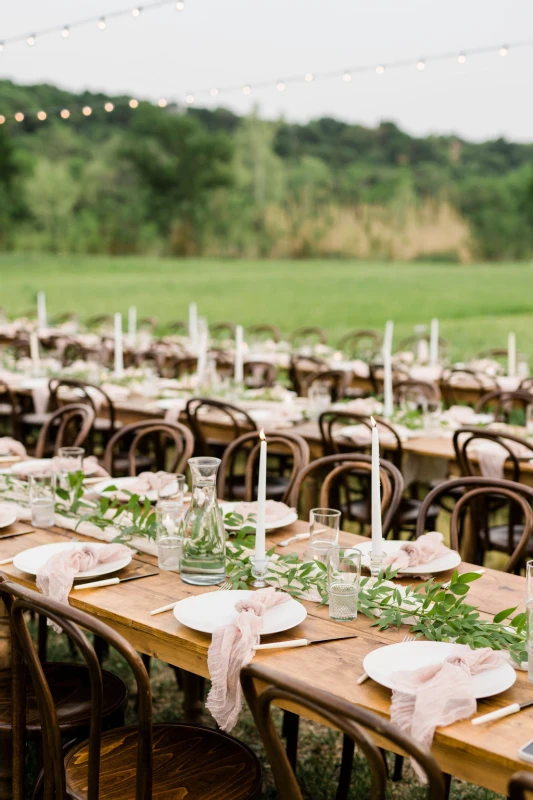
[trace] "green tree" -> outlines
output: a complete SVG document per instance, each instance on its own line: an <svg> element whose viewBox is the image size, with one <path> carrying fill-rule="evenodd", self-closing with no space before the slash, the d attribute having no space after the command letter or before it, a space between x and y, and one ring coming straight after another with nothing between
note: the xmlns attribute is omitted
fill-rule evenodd
<svg viewBox="0 0 533 800"><path fill-rule="evenodd" d="M40 159L37 163L33 174L27 183L26 192L29 211L45 235L46 248L57 252L62 246L71 221L73 211L79 195L79 185L72 176L66 164L61 162L53 163L46 159Z"/></svg>

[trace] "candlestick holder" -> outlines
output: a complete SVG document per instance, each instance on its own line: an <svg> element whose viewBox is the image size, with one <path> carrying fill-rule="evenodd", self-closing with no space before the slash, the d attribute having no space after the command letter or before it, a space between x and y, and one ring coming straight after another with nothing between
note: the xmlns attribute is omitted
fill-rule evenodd
<svg viewBox="0 0 533 800"><path fill-rule="evenodd" d="M265 555L264 559L256 560L255 556L251 556L250 560L252 564L252 575L254 579L249 585L254 588L264 588L268 585L266 581L266 576L270 559L271 558Z"/></svg>
<svg viewBox="0 0 533 800"><path fill-rule="evenodd" d="M371 550L370 557L370 572L372 577L377 578L383 569L383 556L382 552L375 554Z"/></svg>

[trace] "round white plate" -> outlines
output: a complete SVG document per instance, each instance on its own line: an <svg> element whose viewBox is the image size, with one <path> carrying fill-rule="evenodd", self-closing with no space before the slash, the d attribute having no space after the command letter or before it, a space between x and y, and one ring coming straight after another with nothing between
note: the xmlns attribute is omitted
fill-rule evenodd
<svg viewBox="0 0 533 800"><path fill-rule="evenodd" d="M64 550L73 549L79 549L84 545L81 543L68 543L54 543L31 548L17 554L14 559L13 563L16 568L31 575L36 575L39 568L52 556ZM99 564L91 569L80 573L75 576L75 580L95 577L111 573L119 570L128 565L131 561L134 552L112 562ZM104 542L94 546L105 546Z"/></svg>
<svg viewBox="0 0 533 800"><path fill-rule="evenodd" d="M290 511L285 517L275 522L270 523L266 522L266 530L270 531L282 528L292 524L297 521L298 516L296 511ZM224 518L228 513L232 512L239 503L237 502L224 502L219 504L222 512ZM250 521L244 523L242 527L251 527L255 528L255 523ZM237 531L241 528L227 526L225 530L232 531Z"/></svg>
<svg viewBox="0 0 533 800"><path fill-rule="evenodd" d="M105 496L111 498L115 496L116 492L112 491L105 491L107 487L115 486L119 490L124 490L131 491L130 488L138 479L135 477L124 477L120 478L112 478L103 480L92 487L93 492L101 496ZM146 496L150 502L156 502L158 498L158 494L156 490L151 490L144 494L139 494L139 498L142 502Z"/></svg>
<svg viewBox="0 0 533 800"><path fill-rule="evenodd" d="M51 471L51 465L52 459L48 458L42 459L27 459L11 466L10 469L11 474L24 476L33 473L47 472ZM90 463L84 467L84 473L87 477L91 475L98 469L97 464L90 465Z"/></svg>
<svg viewBox="0 0 533 800"><path fill-rule="evenodd" d="M7 527L17 521L17 515L11 503L0 504L0 529Z"/></svg>
<svg viewBox="0 0 533 800"><path fill-rule="evenodd" d="M219 627L232 623L238 615L235 606L236 602L252 594L250 590L222 590L191 596L178 602L174 607L174 615L180 623L192 629L210 634ZM263 618L263 627L261 633L265 635L284 631L294 627L302 622L307 617L307 610L301 603L291 597L286 601L267 610Z"/></svg>
<svg viewBox="0 0 533 800"><path fill-rule="evenodd" d="M369 677L378 683L390 689L395 688L394 674L400 671L415 670L429 665L442 663L450 654L455 646L451 643L424 641L404 642L379 648L367 654L363 662L363 669ZM479 699L500 693L511 687L516 682L516 671L510 664L506 663L500 666L473 676L472 681L475 699Z"/></svg>
<svg viewBox="0 0 533 800"><path fill-rule="evenodd" d="M411 567L407 567L401 570L401 574L412 574L416 575L425 574L429 575L454 569L461 563L461 557L459 553L453 550L449 549L446 554L426 563ZM368 568L370 567L370 553L372 545L371 541L361 544L357 543L357 549L361 550L362 556L361 561L362 565ZM397 552L405 542L398 540L383 540L383 550L384 554Z"/></svg>
<svg viewBox="0 0 533 800"><path fill-rule="evenodd" d="M155 405L162 410L167 410L179 408L180 410L184 410L187 403L187 398L161 398L155 402Z"/></svg>

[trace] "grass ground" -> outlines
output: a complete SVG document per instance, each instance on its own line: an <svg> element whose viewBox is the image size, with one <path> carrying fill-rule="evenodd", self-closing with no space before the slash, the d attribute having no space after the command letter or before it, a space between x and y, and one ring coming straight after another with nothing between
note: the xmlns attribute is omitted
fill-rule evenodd
<svg viewBox="0 0 533 800"><path fill-rule="evenodd" d="M50 314L76 309L82 318L101 312L125 311L130 304L137 305L139 315L156 315L162 324L186 317L189 301L197 301L200 313L211 321L232 320L247 325L257 322L271 322L287 332L307 323L325 327L333 344L348 330L359 327L382 328L386 319L394 319L396 340L411 333L416 323L427 323L436 315L441 321L441 334L452 341L454 359L466 356L486 347L505 346L508 331L516 332L518 350L533 358L532 322L533 263L463 265L363 262L348 260L280 261L204 259L171 260L146 257L121 258L29 255L0 255L0 303L12 316L33 307L37 290L46 290Z"/></svg>

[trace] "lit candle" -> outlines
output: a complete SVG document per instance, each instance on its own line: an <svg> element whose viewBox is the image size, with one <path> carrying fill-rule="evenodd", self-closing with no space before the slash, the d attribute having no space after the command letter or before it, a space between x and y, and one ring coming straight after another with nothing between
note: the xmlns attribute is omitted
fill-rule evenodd
<svg viewBox="0 0 533 800"><path fill-rule="evenodd" d="M30 334L30 354L32 362L34 369L38 368L40 360L39 351L39 342L37 333L33 330Z"/></svg>
<svg viewBox="0 0 533 800"><path fill-rule="evenodd" d="M137 310L135 306L130 306L128 312L128 334L131 339L134 340L136 335L137 321Z"/></svg>
<svg viewBox="0 0 533 800"><path fill-rule="evenodd" d="M116 377L121 377L124 371L123 352L122 325L122 313L117 312L114 317L114 373Z"/></svg>
<svg viewBox="0 0 533 800"><path fill-rule="evenodd" d="M264 430L260 431L260 452L258 486L257 497L256 530L255 545L255 563L260 567L264 564L266 557L265 534L265 513L266 491L267 445Z"/></svg>
<svg viewBox="0 0 533 800"><path fill-rule="evenodd" d="M516 375L516 338L514 333L509 333L508 336L508 376L513 377Z"/></svg>
<svg viewBox="0 0 533 800"><path fill-rule="evenodd" d="M437 366L439 357L439 322L437 318L433 318L431 321L430 334L430 366Z"/></svg>
<svg viewBox="0 0 533 800"><path fill-rule="evenodd" d="M198 343L198 326L197 307L196 303L189 303L189 322L188 329L190 344L192 350L196 350Z"/></svg>
<svg viewBox="0 0 533 800"><path fill-rule="evenodd" d="M46 296L44 291L39 291L37 297L38 321L38 327L41 329L47 327Z"/></svg>
<svg viewBox="0 0 533 800"><path fill-rule="evenodd" d="M237 325L235 335L235 352L234 375L234 382L239 385L243 383L243 328L241 325Z"/></svg>
<svg viewBox="0 0 533 800"><path fill-rule="evenodd" d="M372 461L371 484L371 530L372 556L380 556L382 552L382 530L381 507L380 476L379 451L379 438L377 425L373 417L371 417L372 431L372 440L371 455Z"/></svg>

